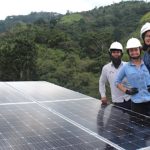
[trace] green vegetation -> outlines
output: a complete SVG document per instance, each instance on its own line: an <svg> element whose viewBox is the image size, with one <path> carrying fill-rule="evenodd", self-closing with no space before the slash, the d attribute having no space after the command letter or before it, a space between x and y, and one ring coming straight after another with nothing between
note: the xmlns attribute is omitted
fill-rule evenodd
<svg viewBox="0 0 150 150"><path fill-rule="evenodd" d="M150 21L150 4L143 1L126 1L104 7L96 8L87 12L75 13L68 13L65 15L54 13L32 13L26 16L13 16L7 17L5 21L0 21L0 77L1 81L40 80L44 80L94 97L99 98L98 82L102 67L109 62L108 48L113 41L119 40L125 47L128 38L134 36L139 38L141 25L147 21ZM127 54L125 52L123 59L128 60Z"/></svg>
<svg viewBox="0 0 150 150"><path fill-rule="evenodd" d="M144 24L145 22L150 21L150 12L146 13L142 18L141 17L140 24Z"/></svg>
<svg viewBox="0 0 150 150"><path fill-rule="evenodd" d="M73 23L78 21L83 18L81 14L77 14L73 13L75 14L70 14L66 15L61 18L60 23L65 24L65 23L68 24L73 24Z"/></svg>

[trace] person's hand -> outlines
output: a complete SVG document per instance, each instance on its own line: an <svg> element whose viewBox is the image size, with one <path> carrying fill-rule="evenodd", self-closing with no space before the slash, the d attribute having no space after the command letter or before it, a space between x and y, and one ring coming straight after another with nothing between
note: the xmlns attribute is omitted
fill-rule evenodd
<svg viewBox="0 0 150 150"><path fill-rule="evenodd" d="M134 95L138 93L138 89L136 88L130 88L132 89L127 89L125 93L129 95Z"/></svg>
<svg viewBox="0 0 150 150"><path fill-rule="evenodd" d="M102 97L101 99L102 105L107 105L108 103L108 101L106 97Z"/></svg>
<svg viewBox="0 0 150 150"><path fill-rule="evenodd" d="M148 92L150 92L150 85L148 85L147 88Z"/></svg>

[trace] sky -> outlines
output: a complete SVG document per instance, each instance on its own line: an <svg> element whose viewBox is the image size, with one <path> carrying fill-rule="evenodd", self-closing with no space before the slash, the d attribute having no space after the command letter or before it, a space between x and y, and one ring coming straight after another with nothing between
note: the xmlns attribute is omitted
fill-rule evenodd
<svg viewBox="0 0 150 150"><path fill-rule="evenodd" d="M90 10L96 7L104 6L109 5L113 3L117 3L121 1L122 0L0 0L0 20L4 20L7 16L20 15L27 15L31 13L32 12L42 12L40 11L49 12L55 12L63 14L65 14L67 11L68 10L72 12L78 12Z"/></svg>
<svg viewBox="0 0 150 150"><path fill-rule="evenodd" d="M27 15L31 13L32 12L42 12L40 11L47 12L55 12L63 14L65 14L68 10L72 12L78 12L90 10L96 7L105 6L110 5L114 3L118 3L121 1L128 1L126 0L0 0L0 20L4 20L7 16L20 15ZM150 1L150 0L144 0L148 2Z"/></svg>

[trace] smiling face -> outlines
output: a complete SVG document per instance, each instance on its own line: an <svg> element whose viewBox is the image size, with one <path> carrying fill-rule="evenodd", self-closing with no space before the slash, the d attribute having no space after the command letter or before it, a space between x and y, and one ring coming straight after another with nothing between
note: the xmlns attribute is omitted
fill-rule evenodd
<svg viewBox="0 0 150 150"><path fill-rule="evenodd" d="M150 31L148 31L145 33L144 40L144 41L146 45L150 45Z"/></svg>
<svg viewBox="0 0 150 150"><path fill-rule="evenodd" d="M140 58L140 53L141 55L140 48L130 48L129 50L128 48L129 55L132 59L136 59Z"/></svg>
<svg viewBox="0 0 150 150"><path fill-rule="evenodd" d="M121 63L121 59L122 55L123 55L122 50L117 49L114 49L110 50L110 57L113 64L116 69L118 68Z"/></svg>
<svg viewBox="0 0 150 150"><path fill-rule="evenodd" d="M121 50L115 50L111 51L111 53L112 57L116 58L116 59L121 57L122 53Z"/></svg>

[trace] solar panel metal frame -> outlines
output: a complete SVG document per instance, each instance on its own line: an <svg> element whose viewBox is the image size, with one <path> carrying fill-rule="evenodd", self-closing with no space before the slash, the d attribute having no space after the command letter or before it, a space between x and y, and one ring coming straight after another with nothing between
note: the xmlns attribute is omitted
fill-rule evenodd
<svg viewBox="0 0 150 150"><path fill-rule="evenodd" d="M96 117L102 114L106 108L101 107L100 102L93 98L71 90L43 81L37 81L33 82L1 82L0 85L5 83L6 87L11 88L11 92L17 93L23 97L23 102L21 99L13 102L11 100L6 103L0 103L0 107L2 108L6 107L10 108L30 106L32 108L36 107L40 108L39 114L44 110L47 115L54 114L52 115L58 117L65 122L62 123L68 125L69 122L70 128L73 131L78 129L80 133L83 131L83 133L88 134L89 137L84 137L86 140L92 137L96 141L95 144L100 144L106 148L115 149L126 149L126 146L121 146L111 139L107 138L103 136L96 130L97 122L91 123L91 119L92 121L96 121ZM88 145L92 149L98 148L101 149L105 149L102 147L94 146L94 143L85 141L85 146L82 142L81 146L79 143L73 147L68 146L68 149L77 149L84 148L88 149ZM129 113L134 119L135 114L122 109L114 107L113 105L109 105L114 111L126 113L125 117L128 117ZM58 149L67 148L67 147L59 146L52 147L49 143L49 148L47 143L44 144L47 149ZM31 110L32 113L27 113L26 118L27 123L31 124L29 118L34 114ZM134 148L139 149L150 149L149 143L147 147L139 147L135 146ZM72 105L78 109L73 109L69 110L68 108L72 106ZM106 115L102 116L106 119L107 115L110 111L108 109ZM32 143L33 147L38 145L40 147L41 145L44 146L43 144L38 144L36 145ZM106 126L105 131L107 127L107 129L111 129L113 127ZM62 145L63 144L63 140L59 139L62 143L56 143ZM147 132L150 132L150 128L148 125ZM148 135L149 140L148 138L147 142L150 142L150 135ZM130 121L131 125L136 121ZM8 140L2 138L3 142ZM94 116L94 117L90 116L90 112ZM28 149L22 145L22 150L23 148ZM139 124L135 125L140 128ZM9 136L9 132L5 135ZM87 109L94 109L93 111ZM10 131L9 127L7 130ZM13 109L13 110L15 113L15 109ZM113 120L114 118L116 116L113 116ZM13 118L8 118L11 120ZM8 147L14 149L16 148ZM4 134L0 134L0 136L2 135ZM108 133L108 137L110 136ZM31 144L30 146L29 148L31 148ZM88 117L89 114L89 119ZM141 122L142 124L142 119ZM37 117L39 117L35 115Z"/></svg>

